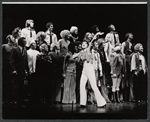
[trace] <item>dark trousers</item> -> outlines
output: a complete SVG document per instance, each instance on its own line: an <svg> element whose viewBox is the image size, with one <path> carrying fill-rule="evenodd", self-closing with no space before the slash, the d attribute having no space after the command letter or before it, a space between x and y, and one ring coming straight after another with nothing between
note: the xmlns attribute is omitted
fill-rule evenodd
<svg viewBox="0 0 150 122"><path fill-rule="evenodd" d="M134 79L133 79L135 83L134 89L135 93L135 100L138 100L136 101L141 100L142 100L146 101L147 99L147 85L146 74L145 76L143 71L140 71L137 76L135 75L134 74Z"/></svg>
<svg viewBox="0 0 150 122"><path fill-rule="evenodd" d="M21 103L24 99L25 95L24 86L24 75L14 75L13 78L13 101L15 101L19 103Z"/></svg>
<svg viewBox="0 0 150 122"><path fill-rule="evenodd" d="M13 77L11 69L11 64L9 63L5 63L7 64L3 64L2 71L2 82L3 80L2 85L2 100L4 103L7 102L9 103L10 102L13 100Z"/></svg>
<svg viewBox="0 0 150 122"><path fill-rule="evenodd" d="M111 71L110 67L110 63L106 62L102 64L102 67L105 73L105 85L108 86L112 86L112 80L110 72Z"/></svg>
<svg viewBox="0 0 150 122"><path fill-rule="evenodd" d="M43 76L38 78L40 86L39 91L40 91L39 95L40 93L40 101L43 103L47 103L52 104L54 101L54 81L51 81L53 80L49 77L45 76L46 77Z"/></svg>
<svg viewBox="0 0 150 122"><path fill-rule="evenodd" d="M53 87L51 93L52 93L51 97L52 95L52 103L53 101L57 102L61 102L61 99L62 95L61 97L62 92L61 88L63 79L61 76L57 76L52 78L52 82L54 83L54 89ZM53 95L53 93L54 93L54 94Z"/></svg>
<svg viewBox="0 0 150 122"><path fill-rule="evenodd" d="M28 78L29 93L29 97L30 103L37 103L39 100L40 97L39 94L40 89L39 91L40 85L37 79L35 78L37 78L35 73L33 73L29 75Z"/></svg>
<svg viewBox="0 0 150 122"><path fill-rule="evenodd" d="M12 75L11 74L4 76L3 74L3 83L2 86L3 84L2 90L3 88L2 92L2 96L4 104L5 102L9 102L8 103L13 101L13 86Z"/></svg>
<svg viewBox="0 0 150 122"><path fill-rule="evenodd" d="M82 66L78 66L76 70L76 102L79 103L80 101L80 80L82 72L83 67ZM79 64L78 63L78 65L79 65Z"/></svg>

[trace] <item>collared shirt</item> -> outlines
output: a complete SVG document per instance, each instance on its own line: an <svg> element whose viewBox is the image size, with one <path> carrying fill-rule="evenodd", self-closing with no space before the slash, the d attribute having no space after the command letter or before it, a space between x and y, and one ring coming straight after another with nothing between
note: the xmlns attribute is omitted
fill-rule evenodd
<svg viewBox="0 0 150 122"><path fill-rule="evenodd" d="M27 52L28 60L28 64L30 73L35 73L36 65L36 58L39 53L37 50L29 49Z"/></svg>
<svg viewBox="0 0 150 122"><path fill-rule="evenodd" d="M51 34L52 38L52 42L51 45L55 45L58 46L58 45L57 35L56 34L52 32ZM46 39L45 40L50 47L50 32L48 31L44 32L46 33Z"/></svg>
<svg viewBox="0 0 150 122"><path fill-rule="evenodd" d="M36 40L36 33L34 29L24 28L22 30L22 37L25 37L26 39L26 47L29 47L30 46L30 42L33 40ZM32 37L31 35L32 32Z"/></svg>
<svg viewBox="0 0 150 122"><path fill-rule="evenodd" d="M113 54L114 47L109 43L111 42L107 42L106 44L105 42L105 46L104 49L107 61L108 62L110 62L111 58L110 60L111 56L112 52Z"/></svg>

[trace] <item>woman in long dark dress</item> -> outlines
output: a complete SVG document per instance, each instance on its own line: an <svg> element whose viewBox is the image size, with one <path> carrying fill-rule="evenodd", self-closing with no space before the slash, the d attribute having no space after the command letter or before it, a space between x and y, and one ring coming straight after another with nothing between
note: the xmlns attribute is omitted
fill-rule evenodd
<svg viewBox="0 0 150 122"><path fill-rule="evenodd" d="M51 78L50 80L51 76L51 59L49 55L48 54L48 46L46 44L42 44L40 47L40 49L41 53L38 55L37 56L36 69L37 83L39 88L40 102L40 103L44 104L48 104L49 100L53 98L52 97L50 94L51 90L50 92L51 89L50 88L51 83L50 85Z"/></svg>

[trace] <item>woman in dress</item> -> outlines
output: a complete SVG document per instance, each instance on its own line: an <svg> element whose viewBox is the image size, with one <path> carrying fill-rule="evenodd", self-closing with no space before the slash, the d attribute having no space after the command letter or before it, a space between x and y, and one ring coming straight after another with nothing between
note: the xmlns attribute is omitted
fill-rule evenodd
<svg viewBox="0 0 150 122"><path fill-rule="evenodd" d="M51 73L51 66L52 62L50 56L48 54L48 47L47 45L43 43L40 47L40 49L41 53L37 55L36 68L37 83L39 88L40 102L40 104L41 102L43 106L44 105L48 104L49 100L52 100L51 92L51 83L50 85L51 78L50 80L51 76L50 77ZM51 101L51 102L52 103L54 101Z"/></svg>
<svg viewBox="0 0 150 122"><path fill-rule="evenodd" d="M75 43L70 43L68 47L68 53L67 53L65 58L64 61L63 71L64 81L64 89L62 103L68 104L69 103L76 103L76 91L75 93L76 85L76 61L75 57L76 59L76 54L74 54L75 52Z"/></svg>
<svg viewBox="0 0 150 122"><path fill-rule="evenodd" d="M59 47L58 45L60 52L60 53L64 58L68 52L68 45L70 44L69 37L70 39L70 34L69 30L63 30L63 32L62 30L60 34L61 38L58 42Z"/></svg>

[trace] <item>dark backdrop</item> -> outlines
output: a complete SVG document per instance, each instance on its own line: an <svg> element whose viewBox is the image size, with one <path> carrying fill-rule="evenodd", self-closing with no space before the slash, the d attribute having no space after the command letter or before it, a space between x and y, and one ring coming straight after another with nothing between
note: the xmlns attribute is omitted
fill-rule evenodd
<svg viewBox="0 0 150 122"><path fill-rule="evenodd" d="M59 40L60 36L60 31L64 29L69 29L73 25L77 26L79 29L79 36L81 41L82 41L84 34L91 29L91 26L96 24L100 26L100 30L105 32L106 35L107 31L107 28L109 24L114 24L120 36L120 40L122 43L125 39L124 37L127 32L130 32L134 34L134 38L133 42L135 43L139 42L143 44L144 48L144 54L147 59L147 5L145 4L140 4L142 5L136 4L116 4L118 5L112 4L78 4L41 4L34 4L30 5L20 4L15 5L13 4L3 4L3 15L3 43L6 43L5 38L8 34L10 34L15 27L19 27L24 28L25 26L25 21L28 19L33 19L35 22L35 28L36 32L41 31L45 31L46 29L45 27L46 23L50 21L54 23L54 30L58 37Z"/></svg>

